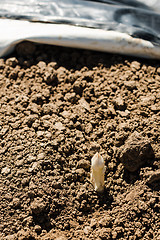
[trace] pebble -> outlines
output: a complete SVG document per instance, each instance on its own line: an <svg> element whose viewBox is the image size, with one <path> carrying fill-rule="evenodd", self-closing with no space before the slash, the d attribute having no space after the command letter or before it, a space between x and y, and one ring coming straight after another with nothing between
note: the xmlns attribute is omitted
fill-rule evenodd
<svg viewBox="0 0 160 240"><path fill-rule="evenodd" d="M37 156L37 160L43 160L45 158L45 154L43 153L39 153Z"/></svg>
<svg viewBox="0 0 160 240"><path fill-rule="evenodd" d="M37 137L39 138L43 138L45 134L45 132L43 131L37 131Z"/></svg>
<svg viewBox="0 0 160 240"><path fill-rule="evenodd" d="M29 155L27 161L28 162L30 163L35 161L36 159L36 157L32 155Z"/></svg>
<svg viewBox="0 0 160 240"><path fill-rule="evenodd" d="M36 65L40 68L45 68L46 67L46 63L43 61L38 61L40 62Z"/></svg>
<svg viewBox="0 0 160 240"><path fill-rule="evenodd" d="M56 122L54 126L53 125L54 129L61 131L65 130L65 128L61 122Z"/></svg>
<svg viewBox="0 0 160 240"><path fill-rule="evenodd" d="M88 235L91 231L91 227L89 226L85 226L84 230L83 230L86 235Z"/></svg>
<svg viewBox="0 0 160 240"><path fill-rule="evenodd" d="M131 68L133 69L133 68L137 70L139 70L141 65L140 64L139 62L135 61L134 60L131 64Z"/></svg>
<svg viewBox="0 0 160 240"><path fill-rule="evenodd" d="M62 118L69 118L71 115L72 114L68 111L64 111L60 114L64 117Z"/></svg>
<svg viewBox="0 0 160 240"><path fill-rule="evenodd" d="M90 104L83 98L82 97L79 101L79 105L83 108L88 111L90 110Z"/></svg>
<svg viewBox="0 0 160 240"><path fill-rule="evenodd" d="M124 84L127 89L130 90L136 89L136 81L124 81Z"/></svg>
<svg viewBox="0 0 160 240"><path fill-rule="evenodd" d="M0 132L0 137L4 136L7 132L9 130L9 126L4 126Z"/></svg>
<svg viewBox="0 0 160 240"><path fill-rule="evenodd" d="M41 232L42 229L40 225L35 225L34 229L35 229L36 232Z"/></svg>
<svg viewBox="0 0 160 240"><path fill-rule="evenodd" d="M116 98L113 102L114 105L117 110L123 110L121 111L125 110L126 107L125 104L124 100L123 100L120 96Z"/></svg>
<svg viewBox="0 0 160 240"><path fill-rule="evenodd" d="M12 170L8 167L4 167L3 169L2 167L1 174L4 175L8 175L11 171Z"/></svg>
<svg viewBox="0 0 160 240"><path fill-rule="evenodd" d="M31 165L33 166L29 168L28 171L29 172L31 173L32 172L37 169L38 169L39 165L39 163L37 162L35 162Z"/></svg>
<svg viewBox="0 0 160 240"><path fill-rule="evenodd" d="M130 111L129 111L126 109L125 111L121 111L117 110L117 113L122 117L129 117L130 115Z"/></svg>
<svg viewBox="0 0 160 240"><path fill-rule="evenodd" d="M6 64L12 67L14 67L18 64L18 60L14 57L12 57L6 60Z"/></svg>
<svg viewBox="0 0 160 240"><path fill-rule="evenodd" d="M23 165L24 161L22 158L21 160L17 160L15 163L16 166L19 167Z"/></svg>
<svg viewBox="0 0 160 240"><path fill-rule="evenodd" d="M70 102L73 103L75 102L76 97L76 93L66 93L64 100L65 98L65 100Z"/></svg>
<svg viewBox="0 0 160 240"><path fill-rule="evenodd" d="M93 128L92 124L90 123L88 123L85 128L85 133L88 134L92 132Z"/></svg>

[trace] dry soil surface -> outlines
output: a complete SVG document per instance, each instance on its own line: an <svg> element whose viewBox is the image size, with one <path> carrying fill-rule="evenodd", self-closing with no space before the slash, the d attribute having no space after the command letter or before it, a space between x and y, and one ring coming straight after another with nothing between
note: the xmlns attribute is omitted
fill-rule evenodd
<svg viewBox="0 0 160 240"><path fill-rule="evenodd" d="M41 45L33 45L26 42L18 45L15 52L6 59L0 59L0 193L0 240L43 240L92 239L100 240L115 239L128 240L145 239L160 239L160 101L160 69L159 61L151 61L109 54ZM106 167L105 180L105 191L99 194L95 192L90 180L90 168L91 158L98 151L104 158Z"/></svg>

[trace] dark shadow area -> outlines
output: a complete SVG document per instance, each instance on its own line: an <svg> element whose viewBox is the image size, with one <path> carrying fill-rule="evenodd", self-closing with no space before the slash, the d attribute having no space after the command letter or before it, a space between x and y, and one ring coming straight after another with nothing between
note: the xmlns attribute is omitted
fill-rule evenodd
<svg viewBox="0 0 160 240"><path fill-rule="evenodd" d="M152 190L153 191L160 191L160 181L158 180L156 181L152 182L154 183L147 184Z"/></svg>
<svg viewBox="0 0 160 240"><path fill-rule="evenodd" d="M99 2L109 4L116 5L118 4L132 7L145 9L150 10L152 9L144 3L140 2L136 0L129 0L131 1L125 0L115 0L117 1L113 0L88 0L86 1ZM83 0L85 1L87 0Z"/></svg>
<svg viewBox="0 0 160 240"><path fill-rule="evenodd" d="M49 216L47 213L42 213L44 214L37 215L33 214L33 223L34 221L35 225L38 225L42 227L42 229L48 230L47 231L47 232L52 229L53 226L52 226L50 217Z"/></svg>
<svg viewBox="0 0 160 240"><path fill-rule="evenodd" d="M30 67L35 64L37 64L41 61L45 62L46 64L51 63L51 67L56 68L63 67L67 69L72 72L78 70L85 68L85 69L90 70L96 67L104 67L108 68L115 65L120 64L124 64L127 58L129 62L138 60L143 62L145 64L155 65L158 66L158 60L147 59L117 54L106 53L102 52L88 50L56 46L44 44L36 44L26 41L24 41L17 45L14 51L9 55L6 58L14 56L18 59L19 64L22 68L26 69ZM50 85L57 86L56 76L54 76L56 80ZM30 45L35 46L31 47ZM91 79L88 80L91 81ZM29 47L28 45L29 42Z"/></svg>
<svg viewBox="0 0 160 240"><path fill-rule="evenodd" d="M134 183L138 180L140 180L139 171L133 172L129 172L129 171L125 169L124 172L123 179L127 182L125 183L132 184Z"/></svg>
<svg viewBox="0 0 160 240"><path fill-rule="evenodd" d="M100 207L103 207L103 209L108 210L111 205L113 201L113 198L109 193L108 189L105 188L103 193L97 193L99 204Z"/></svg>
<svg viewBox="0 0 160 240"><path fill-rule="evenodd" d="M134 172L131 172L126 169L124 169L123 179L127 182L125 183L132 184L136 182L136 181L142 179L141 175L140 177L140 172L141 168L140 169ZM157 166L154 165L154 163L156 159L151 160L147 161L148 162L144 164L146 165L142 166L142 167L151 168L154 172L156 168L157 170Z"/></svg>

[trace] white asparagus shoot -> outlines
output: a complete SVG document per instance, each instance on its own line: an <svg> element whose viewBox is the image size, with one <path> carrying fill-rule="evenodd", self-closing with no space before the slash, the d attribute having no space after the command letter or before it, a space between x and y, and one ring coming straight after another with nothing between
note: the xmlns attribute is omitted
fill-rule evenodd
<svg viewBox="0 0 160 240"><path fill-rule="evenodd" d="M98 152L92 157L91 162L91 181L94 187L95 191L99 192L103 192L105 183L104 181L104 177L106 168L105 165L104 160L101 155Z"/></svg>

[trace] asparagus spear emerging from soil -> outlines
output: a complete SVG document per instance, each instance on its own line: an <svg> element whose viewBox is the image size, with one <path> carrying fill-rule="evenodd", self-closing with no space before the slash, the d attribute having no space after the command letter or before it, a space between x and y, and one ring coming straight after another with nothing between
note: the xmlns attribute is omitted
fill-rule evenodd
<svg viewBox="0 0 160 240"><path fill-rule="evenodd" d="M104 176L106 168L105 165L104 161L101 155L98 152L92 157L91 162L91 181L94 187L95 191L99 192L103 192L105 183L104 182Z"/></svg>

